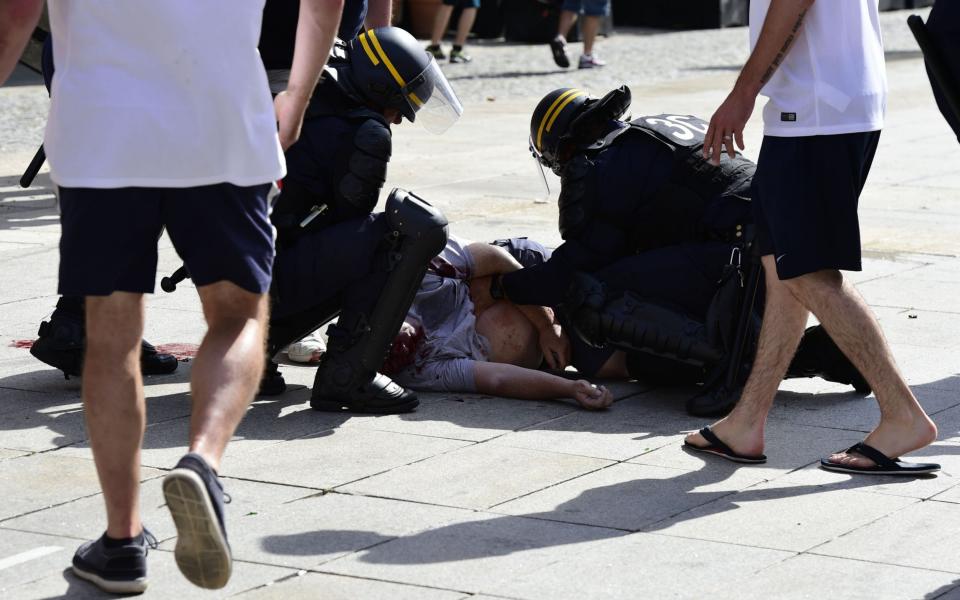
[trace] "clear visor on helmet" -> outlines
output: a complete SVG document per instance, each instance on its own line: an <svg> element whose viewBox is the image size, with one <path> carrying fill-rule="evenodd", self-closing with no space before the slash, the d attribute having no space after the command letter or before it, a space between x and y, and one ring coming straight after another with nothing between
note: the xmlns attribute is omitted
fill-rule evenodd
<svg viewBox="0 0 960 600"><path fill-rule="evenodd" d="M550 188L544 168L544 166L549 166L542 154L537 149L531 136L529 139L529 148L533 157L536 170L539 176L538 178L542 183L542 191L543 193L541 199L537 200L538 203L547 201L550 194Z"/></svg>
<svg viewBox="0 0 960 600"><path fill-rule="evenodd" d="M415 114L416 120L422 123L427 130L435 134L442 134L458 120L463 111L462 105L456 93L434 59L432 59L426 69L403 88L401 92Z"/></svg>

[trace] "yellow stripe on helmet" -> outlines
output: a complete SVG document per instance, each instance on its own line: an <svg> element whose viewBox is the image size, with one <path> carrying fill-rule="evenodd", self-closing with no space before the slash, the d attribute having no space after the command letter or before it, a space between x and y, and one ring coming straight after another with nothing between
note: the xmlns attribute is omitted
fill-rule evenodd
<svg viewBox="0 0 960 600"><path fill-rule="evenodd" d="M390 73L401 88L406 86L406 83L400 75L382 48L377 38L374 30L369 30L368 33L370 39L377 53Z"/></svg>
<svg viewBox="0 0 960 600"><path fill-rule="evenodd" d="M424 103L415 93L411 92L407 95L417 106L421 107L425 104Z"/></svg>
<svg viewBox="0 0 960 600"><path fill-rule="evenodd" d="M361 44L369 59L374 66L378 65L380 61L379 60L372 50L366 38L366 33L362 33L359 37Z"/></svg>
<svg viewBox="0 0 960 600"><path fill-rule="evenodd" d="M567 91L562 94L553 102L544 115L539 126L536 141L537 150L542 152L542 136L545 129L549 132L554 122L559 114L571 101L577 97L587 95L582 90L574 88Z"/></svg>

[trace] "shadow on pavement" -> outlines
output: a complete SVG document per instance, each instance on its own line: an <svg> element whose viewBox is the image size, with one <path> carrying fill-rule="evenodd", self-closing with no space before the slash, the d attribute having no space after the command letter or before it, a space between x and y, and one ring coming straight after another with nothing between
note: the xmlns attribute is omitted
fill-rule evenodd
<svg viewBox="0 0 960 600"><path fill-rule="evenodd" d="M680 472L671 478L643 478L590 489L549 511L503 516L443 526L368 547L358 557L362 562L378 564L418 564L441 563L508 555L517 552L625 536L635 532L654 532L685 520L698 519L738 509L745 503L790 498L839 490L855 490L880 485L893 486L909 484L914 478L855 476L833 483L736 490L702 491L705 487L725 481L741 469L749 468L710 457L698 470ZM366 539L379 534L358 530L322 530L283 536L268 536L262 541L263 548L271 553L304 555L314 542L324 547L323 552L345 550L347 540ZM912 387L921 399L926 388L939 391L960 392L960 376ZM910 457L920 460L925 456L960 455L960 444L940 444L911 453ZM951 421L942 423L940 440L960 434L960 418L953 414ZM621 523L631 517L631 509L640 515L630 527L611 522L610 513L616 512ZM570 527L556 527L545 533L533 521L548 521L565 524ZM948 586L927 597L934 598L952 588ZM823 448L825 455L838 448ZM324 540L328 534L334 537L332 543ZM628 499L635 499L634 508Z"/></svg>

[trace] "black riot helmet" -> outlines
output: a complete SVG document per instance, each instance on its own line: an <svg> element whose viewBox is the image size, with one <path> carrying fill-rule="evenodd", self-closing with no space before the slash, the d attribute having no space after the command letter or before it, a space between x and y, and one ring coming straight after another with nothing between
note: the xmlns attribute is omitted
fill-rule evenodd
<svg viewBox="0 0 960 600"><path fill-rule="evenodd" d="M433 133L441 133L451 126L462 113L462 104L433 57L405 30L394 26L367 30L346 44L348 70L340 71L340 83L351 93L368 105L379 110L396 109L412 123L419 117L426 128Z"/></svg>
<svg viewBox="0 0 960 600"><path fill-rule="evenodd" d="M572 156L574 150L598 142L610 129L610 122L621 118L629 107L631 99L629 88L621 86L599 99L578 88L560 88L549 93L539 102L532 115L529 141L530 149L539 162L559 174L563 166Z"/></svg>

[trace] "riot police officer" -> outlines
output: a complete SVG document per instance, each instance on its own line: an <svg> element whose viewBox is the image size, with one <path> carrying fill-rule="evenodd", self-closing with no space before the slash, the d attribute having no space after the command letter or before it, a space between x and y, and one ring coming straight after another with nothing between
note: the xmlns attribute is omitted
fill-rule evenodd
<svg viewBox="0 0 960 600"><path fill-rule="evenodd" d="M529 146L541 164L560 175L559 224L563 242L546 262L493 279L490 294L519 303L562 307L568 325L600 352L574 344L573 365L590 376L599 371L617 348L627 349L627 368L633 376L694 382L704 381L710 368L722 362L725 345L711 330L711 319L729 320L736 311L716 303L730 302L730 287L736 293L742 243L751 231L750 185L755 165L741 156L723 158L717 167L704 160L699 152L708 124L693 116L667 114L620 120L630 105L630 90L623 86L598 99L577 88L561 88L545 95L532 114ZM820 375L867 390L867 384L819 328L809 332L807 349L800 351L792 373L796 376ZM717 411L727 407L693 407L697 412Z"/></svg>
<svg viewBox="0 0 960 600"><path fill-rule="evenodd" d="M446 221L438 211L413 194L396 189L387 200L384 213L374 213L392 150L390 125L404 120L422 122L430 131L441 132L454 122L463 108L436 63L405 30L389 27L369 30L336 47L308 109L300 140L286 152L288 170L272 219L278 232L269 349L272 354L338 315L338 322L328 328L329 345L317 369L310 405L318 410L388 413L412 410L418 403L416 396L377 372L399 328L430 260L446 243ZM267 375L262 386L263 393L279 393L285 386L275 366Z"/></svg>

